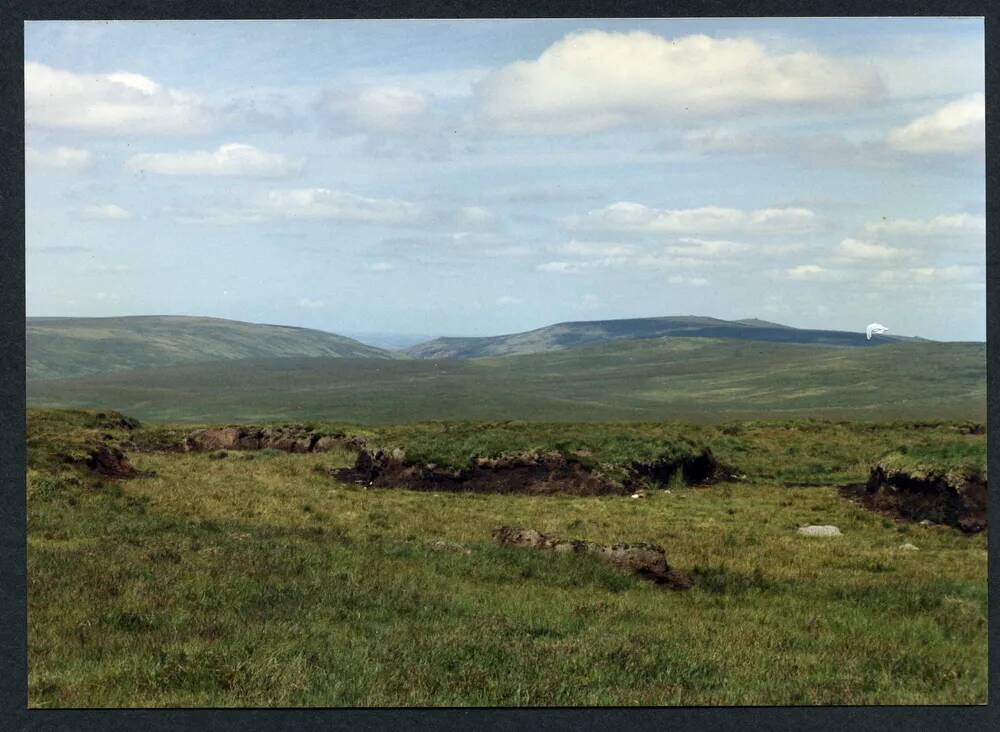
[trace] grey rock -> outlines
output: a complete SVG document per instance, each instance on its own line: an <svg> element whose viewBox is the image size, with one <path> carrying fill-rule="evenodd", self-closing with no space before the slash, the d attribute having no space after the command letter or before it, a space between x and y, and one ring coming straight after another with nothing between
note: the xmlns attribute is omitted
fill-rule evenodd
<svg viewBox="0 0 1000 732"><path fill-rule="evenodd" d="M841 532L838 527L830 525L812 525L800 527L796 533L804 536L817 537L827 537L840 536Z"/></svg>

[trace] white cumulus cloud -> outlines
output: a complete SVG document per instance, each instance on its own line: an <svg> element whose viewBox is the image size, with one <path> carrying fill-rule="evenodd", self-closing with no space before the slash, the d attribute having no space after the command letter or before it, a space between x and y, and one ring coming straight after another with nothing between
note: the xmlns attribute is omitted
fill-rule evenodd
<svg viewBox="0 0 1000 732"><path fill-rule="evenodd" d="M267 207L270 213L279 217L303 219L324 219L393 225L415 222L421 215L421 208L415 204L400 200L371 198L340 191L323 188L283 189L269 191L267 195Z"/></svg>
<svg viewBox="0 0 1000 732"><path fill-rule="evenodd" d="M572 216L563 219L563 224L572 230L636 233L704 234L713 233L805 233L817 229L822 222L812 210L796 207L772 208L749 211L713 206L677 210L653 208L634 202L618 202L601 209L592 210L583 216Z"/></svg>
<svg viewBox="0 0 1000 732"><path fill-rule="evenodd" d="M24 66L25 100L25 121L27 126L80 130L118 134L195 134L215 126L214 114L199 97L177 90L162 87L147 77L128 72L105 74L80 74L29 61Z"/></svg>
<svg viewBox="0 0 1000 732"><path fill-rule="evenodd" d="M888 260L897 259L905 255L905 250L891 247L884 244L865 241L853 238L846 238L840 242L836 250L838 255L844 258L859 260Z"/></svg>
<svg viewBox="0 0 1000 732"><path fill-rule="evenodd" d="M572 273L580 271L580 265L564 261L551 261L537 265L536 269L541 272L554 273Z"/></svg>
<svg viewBox="0 0 1000 732"><path fill-rule="evenodd" d="M874 70L811 52L775 53L751 38L715 38L705 35L690 35L671 39L644 31L626 33L597 31L575 32L548 47L536 60L515 62L490 74L474 87L485 118L506 132L535 134L586 133L636 122L777 105L864 103L884 96L884 86Z"/></svg>
<svg viewBox="0 0 1000 732"><path fill-rule="evenodd" d="M751 249L750 245L744 243L722 240L706 240L694 238L681 238L679 244L668 246L665 250L670 254L683 257L704 258L708 259L715 258L725 258L745 252Z"/></svg>
<svg viewBox="0 0 1000 732"><path fill-rule="evenodd" d="M25 147L25 160L28 167L39 168L82 170L88 168L92 163L92 154L87 150L68 147L59 147L48 149L39 149L31 147Z"/></svg>
<svg viewBox="0 0 1000 732"><path fill-rule="evenodd" d="M708 280L701 277L688 277L677 275L673 275L668 278L668 283L673 284L698 287L708 285Z"/></svg>
<svg viewBox="0 0 1000 732"><path fill-rule="evenodd" d="M939 215L926 219L886 219L876 222L870 222L865 225L865 231L877 235L902 236L918 236L922 237L976 235L980 236L985 233L986 225L985 217L964 213Z"/></svg>
<svg viewBox="0 0 1000 732"><path fill-rule="evenodd" d="M951 265L938 267L917 267L905 269L891 269L878 272L875 277L876 282L882 285L901 287L936 283L958 285L977 285L985 283L985 273L979 266Z"/></svg>
<svg viewBox="0 0 1000 732"><path fill-rule="evenodd" d="M633 255L637 249L633 246L615 243L593 242L584 242L573 240L560 246L558 250L563 253L576 256L619 257L627 257Z"/></svg>
<svg viewBox="0 0 1000 732"><path fill-rule="evenodd" d="M981 94L972 94L952 102L929 114L919 117L908 124L891 130L888 136L888 144L894 149L908 153L927 154L957 154L983 151L985 143L985 96Z"/></svg>
<svg viewBox="0 0 1000 732"><path fill-rule="evenodd" d="M131 213L122 207L116 204L100 204L87 206L80 210L80 217L87 220L123 220L131 217Z"/></svg>
<svg viewBox="0 0 1000 732"><path fill-rule="evenodd" d="M487 208L479 206L468 206L460 209L458 213L458 218L460 223L469 225L478 226L490 225L496 222L497 218L496 213Z"/></svg>
<svg viewBox="0 0 1000 732"><path fill-rule="evenodd" d="M379 85L356 89L328 92L322 102L322 109L335 129L346 133L357 132L367 133L375 131L397 133L404 133L420 123L430 107L431 99L428 95L415 90L393 85Z"/></svg>
<svg viewBox="0 0 1000 732"><path fill-rule="evenodd" d="M230 143L222 145L214 151L193 151L189 152L136 154L125 162L127 169L138 172L177 176L232 176L255 177L280 177L294 174L302 169L302 160L291 160L281 154L265 152L247 144Z"/></svg>
<svg viewBox="0 0 1000 732"><path fill-rule="evenodd" d="M783 275L789 279L796 280L818 280L829 279L834 276L834 272L816 264L806 264L789 268L783 271Z"/></svg>

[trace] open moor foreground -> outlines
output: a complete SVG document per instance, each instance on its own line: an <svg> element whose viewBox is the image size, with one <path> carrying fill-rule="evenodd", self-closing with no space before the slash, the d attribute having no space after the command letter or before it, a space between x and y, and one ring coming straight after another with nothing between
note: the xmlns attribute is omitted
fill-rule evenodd
<svg viewBox="0 0 1000 732"><path fill-rule="evenodd" d="M947 423L756 422L707 427L658 424L618 425L433 423L380 429L318 424L314 428L358 439L318 452L295 453L278 450L182 451L189 428L138 426L109 414L34 411L29 417L29 690L31 706L163 706L915 704L984 703L986 696L986 534L908 521L871 511L839 495L838 486L864 481L875 459L906 444L954 466L986 461L981 429ZM639 463L683 439L735 469L732 479L688 487L680 474L630 495L504 494L375 488L338 480L339 471L355 468L360 441L451 466L503 452L590 453L596 468ZM622 572L590 555L499 546L490 537L499 526L527 527L549 535L609 546L622 542L657 544L692 587L679 592ZM115 480L87 469L86 454L97 443L122 447L139 476ZM796 529L811 524L836 525L842 535L828 538L802 536Z"/></svg>

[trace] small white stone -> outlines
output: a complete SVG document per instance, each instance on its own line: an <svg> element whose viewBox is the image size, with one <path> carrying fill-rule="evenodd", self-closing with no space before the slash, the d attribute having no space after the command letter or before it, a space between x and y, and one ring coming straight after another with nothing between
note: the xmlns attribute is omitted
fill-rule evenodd
<svg viewBox="0 0 1000 732"><path fill-rule="evenodd" d="M818 537L825 537L840 536L841 533L838 527L830 525L812 525L798 528L798 534L805 536Z"/></svg>
<svg viewBox="0 0 1000 732"><path fill-rule="evenodd" d="M912 551L918 551L919 549L917 546L911 543L905 543L899 546L899 550Z"/></svg>

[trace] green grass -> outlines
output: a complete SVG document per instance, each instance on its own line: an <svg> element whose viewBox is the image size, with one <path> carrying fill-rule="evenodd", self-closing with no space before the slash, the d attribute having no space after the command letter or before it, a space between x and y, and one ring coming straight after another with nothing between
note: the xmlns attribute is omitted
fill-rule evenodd
<svg viewBox="0 0 1000 732"><path fill-rule="evenodd" d="M912 342L869 348L798 345L704 338L667 338L504 358L435 361L338 358L270 358L167 366L65 380L29 381L28 396L30 406L115 408L143 419L194 422L301 420L323 420L392 424L433 419L462 420L656 421L715 422L740 419L817 417L858 420L985 419L986 365L985 344Z"/></svg>
<svg viewBox="0 0 1000 732"><path fill-rule="evenodd" d="M177 316L136 316L100 318L28 318L26 322L27 374L29 380L66 378L178 363L261 357L311 356L390 358L389 353L345 337L310 329L249 323L213 318Z"/></svg>
<svg viewBox="0 0 1000 732"><path fill-rule="evenodd" d="M979 477L985 478L987 472L985 440L971 440L967 438L949 440L927 444L903 445L880 460L886 468L905 471L915 476L934 474L949 474L966 478Z"/></svg>
<svg viewBox="0 0 1000 732"><path fill-rule="evenodd" d="M63 429L73 444L104 435L123 443L164 446L180 432L156 425L129 431L85 413L29 415L28 549L29 697L30 706L194 706L916 704L983 703L986 698L986 536L888 521L838 497L834 482L861 474L864 463L902 444L928 453L950 441L982 446L984 435L961 436L947 423L756 422L694 428L690 439L704 441L751 477L745 482L653 493L647 498L483 495L371 490L336 483L328 471L352 462L352 452L293 455L275 452L213 454L130 451L135 466L156 475L124 482L101 481L58 463ZM452 454L562 441L630 456L676 434L677 425L470 425L349 428L380 442ZM674 593L615 572L597 561L496 547L489 532L500 523L523 525L567 537L603 542L650 541L664 545L671 563L695 577L693 590ZM794 529L805 523L837 524L844 536L828 540L799 537ZM792 487L806 475L826 483L820 487ZM899 551L903 542L917 543L920 552Z"/></svg>

